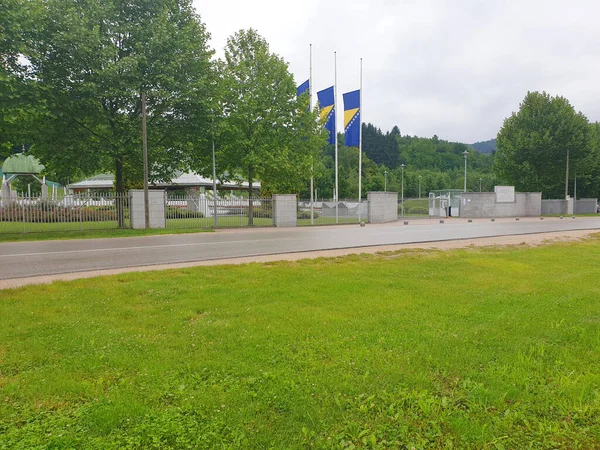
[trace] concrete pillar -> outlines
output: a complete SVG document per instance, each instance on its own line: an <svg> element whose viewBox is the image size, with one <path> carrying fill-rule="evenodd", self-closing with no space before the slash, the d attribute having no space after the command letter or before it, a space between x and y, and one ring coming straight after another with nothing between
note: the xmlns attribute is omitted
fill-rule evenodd
<svg viewBox="0 0 600 450"><path fill-rule="evenodd" d="M41 199L44 200L48 200L48 187L46 184L42 184L41 187Z"/></svg>
<svg viewBox="0 0 600 450"><path fill-rule="evenodd" d="M1 188L0 194L1 200L1 205L2 207L6 207L10 203L11 197L10 188L8 184L9 183L3 182Z"/></svg>
<svg viewBox="0 0 600 450"><path fill-rule="evenodd" d="M398 219L398 192L368 192L367 197L369 202L368 213L368 219L369 223L383 223L395 221Z"/></svg>
<svg viewBox="0 0 600 450"><path fill-rule="evenodd" d="M569 215L575 214L574 213L574 199L571 197L569 197L567 203L567 212L564 214Z"/></svg>
<svg viewBox="0 0 600 450"><path fill-rule="evenodd" d="M273 196L273 220L276 227L297 227L297 198L295 194L278 194Z"/></svg>
<svg viewBox="0 0 600 450"><path fill-rule="evenodd" d="M162 190L149 190L149 208L150 228L166 228L165 204L166 200L166 191ZM144 191L138 189L129 191L130 201L130 227L136 229L141 229L145 228L145 212Z"/></svg>

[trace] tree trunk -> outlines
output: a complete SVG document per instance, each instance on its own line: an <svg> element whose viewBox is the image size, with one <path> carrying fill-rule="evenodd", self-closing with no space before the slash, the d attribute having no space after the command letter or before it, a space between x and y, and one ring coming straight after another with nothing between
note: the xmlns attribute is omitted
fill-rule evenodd
<svg viewBox="0 0 600 450"><path fill-rule="evenodd" d="M252 200L253 194L253 166L250 166L249 169L248 184L249 182L249 196L248 219L248 223L249 227L254 225L253 218L253 198Z"/></svg>
<svg viewBox="0 0 600 450"><path fill-rule="evenodd" d="M118 227L121 228L125 228L125 207L124 203L123 180L123 161L121 157L117 157L115 160L115 177L116 199L116 204Z"/></svg>

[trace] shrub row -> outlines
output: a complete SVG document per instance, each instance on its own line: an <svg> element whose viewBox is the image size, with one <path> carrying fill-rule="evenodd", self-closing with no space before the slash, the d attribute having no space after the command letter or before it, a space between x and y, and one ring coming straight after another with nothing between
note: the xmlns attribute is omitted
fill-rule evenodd
<svg viewBox="0 0 600 450"><path fill-rule="evenodd" d="M7 222L29 222L48 223L71 222L77 222L84 221L88 222L111 221L117 220L117 214L113 207L112 211L104 208L100 209L95 207L81 208L55 207L50 208L31 206L32 207L11 206L9 207L0 209L0 221Z"/></svg>

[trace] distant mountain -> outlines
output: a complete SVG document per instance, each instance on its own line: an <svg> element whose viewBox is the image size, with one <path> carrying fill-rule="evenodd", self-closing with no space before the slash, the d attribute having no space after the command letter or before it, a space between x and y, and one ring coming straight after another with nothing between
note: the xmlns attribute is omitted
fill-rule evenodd
<svg viewBox="0 0 600 450"><path fill-rule="evenodd" d="M496 151L496 139L492 139L490 140L481 142L477 142L473 144L470 144L470 147L474 148L476 150L481 153L488 154L490 154Z"/></svg>

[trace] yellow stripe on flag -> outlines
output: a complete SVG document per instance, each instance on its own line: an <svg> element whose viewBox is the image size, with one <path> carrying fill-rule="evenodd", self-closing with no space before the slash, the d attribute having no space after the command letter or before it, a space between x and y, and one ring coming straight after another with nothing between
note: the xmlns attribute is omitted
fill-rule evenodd
<svg viewBox="0 0 600 450"><path fill-rule="evenodd" d="M346 128L350 122L358 112L359 110L359 108L354 108L356 109L346 110L344 112L344 128Z"/></svg>
<svg viewBox="0 0 600 450"><path fill-rule="evenodd" d="M333 108L333 104L329 106L323 107L320 111L320 117L322 120L326 119L329 115Z"/></svg>

